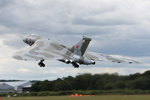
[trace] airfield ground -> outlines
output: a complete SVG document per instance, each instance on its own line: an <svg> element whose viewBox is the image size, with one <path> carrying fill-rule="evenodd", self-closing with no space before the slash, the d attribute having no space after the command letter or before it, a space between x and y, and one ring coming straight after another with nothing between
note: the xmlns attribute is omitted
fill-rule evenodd
<svg viewBox="0 0 150 100"><path fill-rule="evenodd" d="M74 97L60 96L53 96L39 97L3 97L2 100L150 100L150 95L102 95L98 96L84 97Z"/></svg>

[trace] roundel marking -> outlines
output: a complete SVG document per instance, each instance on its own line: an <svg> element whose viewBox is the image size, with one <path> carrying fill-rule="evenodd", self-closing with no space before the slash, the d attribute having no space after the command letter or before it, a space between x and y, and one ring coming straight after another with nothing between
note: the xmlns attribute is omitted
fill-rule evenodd
<svg viewBox="0 0 150 100"><path fill-rule="evenodd" d="M28 39L28 43L31 44L32 44L32 39Z"/></svg>
<svg viewBox="0 0 150 100"><path fill-rule="evenodd" d="M34 52L29 52L29 53L34 55L38 55L38 53Z"/></svg>
<svg viewBox="0 0 150 100"><path fill-rule="evenodd" d="M109 57L109 56L102 54L100 55L104 57Z"/></svg>

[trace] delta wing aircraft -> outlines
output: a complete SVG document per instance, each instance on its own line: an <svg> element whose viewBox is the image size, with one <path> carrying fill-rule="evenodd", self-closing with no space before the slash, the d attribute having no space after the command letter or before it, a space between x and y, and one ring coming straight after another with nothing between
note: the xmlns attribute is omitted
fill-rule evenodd
<svg viewBox="0 0 150 100"><path fill-rule="evenodd" d="M84 36L83 37L79 42L71 47L67 47L61 44L59 44L49 39L46 39L42 38L35 34L31 34L30 36L22 37L24 42L31 46L26 50L18 52L13 55L13 59L14 58L18 60L26 60L24 61L31 60L41 61L37 64L41 67L45 67L45 64L42 62L45 60L57 60L63 62L67 64L71 64L76 68L80 67L79 66L79 64L86 65L94 65L95 63L95 61L110 61L119 63L126 62L131 64L134 63L139 63L139 62L132 60L124 58L118 58L111 56L98 53L87 51L86 50L91 40L92 39Z"/></svg>

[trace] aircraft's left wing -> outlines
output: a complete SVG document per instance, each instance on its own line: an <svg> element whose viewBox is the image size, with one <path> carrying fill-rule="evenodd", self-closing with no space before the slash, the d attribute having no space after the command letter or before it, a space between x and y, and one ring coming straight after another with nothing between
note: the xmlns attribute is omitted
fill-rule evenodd
<svg viewBox="0 0 150 100"><path fill-rule="evenodd" d="M123 57L111 56L103 54L93 52L87 51L86 51L84 56L85 56L90 59L97 61L109 61L121 63L131 63L129 64L134 63L141 63L130 59L124 58Z"/></svg>
<svg viewBox="0 0 150 100"><path fill-rule="evenodd" d="M13 56L15 59L20 60L49 60L64 59L65 57L66 56L62 54L60 50L59 52L55 47L51 45L51 41L46 40L42 39L40 39L36 41L30 48L20 52L15 53Z"/></svg>

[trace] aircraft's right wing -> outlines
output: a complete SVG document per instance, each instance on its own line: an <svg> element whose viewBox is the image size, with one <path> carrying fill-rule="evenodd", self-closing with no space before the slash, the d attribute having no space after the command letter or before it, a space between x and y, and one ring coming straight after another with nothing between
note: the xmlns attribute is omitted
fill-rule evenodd
<svg viewBox="0 0 150 100"><path fill-rule="evenodd" d="M93 52L87 51L86 51L84 55L85 56L90 59L97 61L109 61L121 63L131 63L129 64L134 63L139 63L137 64L141 63L130 59L124 58L123 57L111 56L103 54Z"/></svg>

